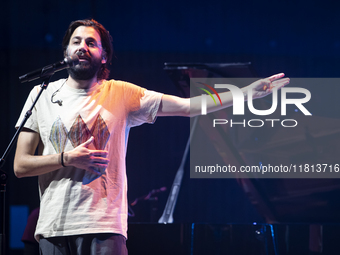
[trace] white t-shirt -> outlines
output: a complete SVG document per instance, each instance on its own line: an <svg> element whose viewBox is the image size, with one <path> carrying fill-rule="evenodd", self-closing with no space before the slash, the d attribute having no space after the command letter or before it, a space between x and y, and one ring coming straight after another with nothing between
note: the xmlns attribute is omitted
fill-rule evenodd
<svg viewBox="0 0 340 255"><path fill-rule="evenodd" d="M35 235L38 240L40 235L46 238L50 237L97 233L114 233L121 234L127 237L127 185L125 159L128 136L130 127L154 122L162 97L161 93L146 90L130 83L115 80L103 81L89 90L74 89L65 84L65 79L50 83L38 101L25 127L39 133L43 146L43 155L49 155L71 150L86 141L93 135L94 141L88 149L107 150L110 161L107 168L98 176L81 169L70 167L62 168L39 176L39 188L41 200L40 213ZM40 86L36 86L32 89L16 126L18 126L38 93ZM60 89L53 97L53 101L62 100L62 105L51 102L52 93Z"/></svg>

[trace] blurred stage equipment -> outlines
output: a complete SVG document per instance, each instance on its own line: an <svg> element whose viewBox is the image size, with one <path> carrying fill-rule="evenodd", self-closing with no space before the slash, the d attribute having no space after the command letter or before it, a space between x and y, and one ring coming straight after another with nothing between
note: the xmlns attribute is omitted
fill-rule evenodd
<svg viewBox="0 0 340 255"><path fill-rule="evenodd" d="M270 241L273 254L277 254L277 241L276 230L280 229L280 237L288 235L294 236L294 229L299 229L293 224L303 224L309 233L309 250L317 253L322 251L323 242L322 238L323 224L340 223L340 179L282 179L241 178L235 177L252 203L263 217L268 225L252 233L259 239L265 238L266 242ZM340 152L340 120L314 116L305 117L301 114L288 110L286 118L298 120L299 125L294 131L294 138L287 144L281 138L289 136L289 130L281 126L274 129L265 128L260 131L256 129L221 127L217 125L214 133L206 131L207 127L198 119L196 129L201 129L210 138L214 138L216 151L220 152L220 157L223 163L237 166L258 164L259 160L275 163L279 165L283 162L288 162L294 164L314 164L318 162L333 164L338 163ZM190 78L252 78L257 77L250 63L207 64L202 63L165 63L165 70L180 92L181 97L190 97ZM163 214L158 223L173 223L172 214L175 207L180 185L177 173ZM212 113L210 118L223 119L232 114L231 110ZM265 99L257 99L256 104L267 109L271 106ZM224 226L231 231L232 226ZM182 162L188 156L184 154ZM233 235L230 231L230 239Z"/></svg>

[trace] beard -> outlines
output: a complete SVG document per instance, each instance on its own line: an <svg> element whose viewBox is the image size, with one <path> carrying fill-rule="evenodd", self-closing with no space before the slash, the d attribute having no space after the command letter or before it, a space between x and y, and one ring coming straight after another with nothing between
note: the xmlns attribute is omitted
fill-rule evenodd
<svg viewBox="0 0 340 255"><path fill-rule="evenodd" d="M88 61L84 62L80 61L78 65L68 68L67 70L70 76L75 80L89 80L95 77L100 69L102 64L100 59L96 59L92 58Z"/></svg>

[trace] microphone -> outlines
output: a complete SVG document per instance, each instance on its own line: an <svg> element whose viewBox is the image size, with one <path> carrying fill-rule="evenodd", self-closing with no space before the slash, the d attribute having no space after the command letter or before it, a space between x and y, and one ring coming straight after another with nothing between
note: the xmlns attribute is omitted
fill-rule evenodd
<svg viewBox="0 0 340 255"><path fill-rule="evenodd" d="M39 78L43 78L48 76L52 76L55 72L77 65L79 62L79 58L75 53L71 56L65 57L64 60L55 63L36 70L26 74L19 77L19 80L21 83L28 82L32 81Z"/></svg>

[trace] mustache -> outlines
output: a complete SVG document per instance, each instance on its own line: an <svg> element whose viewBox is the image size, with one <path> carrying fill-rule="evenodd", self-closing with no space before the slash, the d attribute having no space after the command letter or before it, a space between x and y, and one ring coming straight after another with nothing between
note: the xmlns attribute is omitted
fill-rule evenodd
<svg viewBox="0 0 340 255"><path fill-rule="evenodd" d="M76 54L79 58L80 59L85 59L90 60L91 58L88 52L81 51L77 51Z"/></svg>

